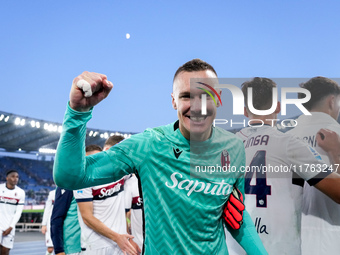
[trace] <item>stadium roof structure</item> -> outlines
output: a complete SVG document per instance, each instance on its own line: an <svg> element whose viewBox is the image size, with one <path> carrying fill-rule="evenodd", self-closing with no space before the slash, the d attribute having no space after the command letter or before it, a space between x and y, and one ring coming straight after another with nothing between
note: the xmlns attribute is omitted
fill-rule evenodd
<svg viewBox="0 0 340 255"><path fill-rule="evenodd" d="M45 154L54 154L59 140L62 128L62 124L18 115L1 111L0 112L0 148L8 152L44 153ZM102 146L107 138L112 135L122 135L126 138L130 137L133 133L94 129L88 128L86 135L86 144L96 144Z"/></svg>

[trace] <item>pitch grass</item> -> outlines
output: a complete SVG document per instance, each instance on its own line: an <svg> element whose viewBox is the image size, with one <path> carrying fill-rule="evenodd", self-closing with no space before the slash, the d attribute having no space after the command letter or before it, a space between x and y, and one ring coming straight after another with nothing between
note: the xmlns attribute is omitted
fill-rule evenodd
<svg viewBox="0 0 340 255"><path fill-rule="evenodd" d="M23 213L43 213L44 211L44 209L26 209L28 210L23 210Z"/></svg>

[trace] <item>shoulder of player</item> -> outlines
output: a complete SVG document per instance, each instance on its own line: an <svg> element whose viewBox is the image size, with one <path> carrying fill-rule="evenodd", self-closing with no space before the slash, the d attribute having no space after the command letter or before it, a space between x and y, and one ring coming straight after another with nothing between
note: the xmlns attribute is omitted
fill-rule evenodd
<svg viewBox="0 0 340 255"><path fill-rule="evenodd" d="M26 195L25 191L21 188L17 186L15 186L15 191L19 193L22 198L24 198Z"/></svg>
<svg viewBox="0 0 340 255"><path fill-rule="evenodd" d="M170 124L169 125L156 127L154 128L148 128L143 131L143 132L132 135L131 137L122 141L121 143L124 143L129 141L131 142L136 141L140 142L144 141L148 141L148 140L156 137L165 136L166 130Z"/></svg>
<svg viewBox="0 0 340 255"><path fill-rule="evenodd" d="M164 138L164 139L171 134L172 134L175 129L174 128L175 123L169 123L171 124L156 127L152 128L147 128L144 132L139 134L141 136L146 140L155 139L160 140Z"/></svg>
<svg viewBox="0 0 340 255"><path fill-rule="evenodd" d="M17 190L19 191L17 192L25 193L25 191L21 188L16 185L15 188Z"/></svg>
<svg viewBox="0 0 340 255"><path fill-rule="evenodd" d="M154 135L161 135L165 136L167 132L172 131L176 130L175 129L174 125L176 125L176 121L175 123L172 123L165 125L152 128L149 128L144 131L144 132L148 132Z"/></svg>
<svg viewBox="0 0 340 255"><path fill-rule="evenodd" d="M334 124L332 124L326 127L326 128L335 132L340 135L340 124L336 123Z"/></svg>

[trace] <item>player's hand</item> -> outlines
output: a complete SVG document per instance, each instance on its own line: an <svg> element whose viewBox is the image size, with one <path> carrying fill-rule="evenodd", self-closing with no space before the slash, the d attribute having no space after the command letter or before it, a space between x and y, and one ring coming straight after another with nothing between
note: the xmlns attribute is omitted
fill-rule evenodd
<svg viewBox="0 0 340 255"><path fill-rule="evenodd" d="M137 243L132 240L134 239L131 239L129 240L132 246L137 250L137 254L140 255L142 251L141 250Z"/></svg>
<svg viewBox="0 0 340 255"><path fill-rule="evenodd" d="M339 152L340 150L340 139L339 135L335 132L331 130L327 129L320 129L317 134L316 139L317 142L320 147L327 152Z"/></svg>
<svg viewBox="0 0 340 255"><path fill-rule="evenodd" d="M115 242L116 242L124 254L125 255L137 255L137 251L132 245L130 242L130 240L134 238L132 235L126 234L121 234L117 239Z"/></svg>
<svg viewBox="0 0 340 255"><path fill-rule="evenodd" d="M236 230L240 228L243 222L243 212L245 208L244 204L243 203L243 196L241 192L235 187L234 188L232 192L229 197L228 201L226 202L222 216L229 226Z"/></svg>
<svg viewBox="0 0 340 255"><path fill-rule="evenodd" d="M335 164L339 162L340 156L340 136L335 132L331 130L327 129L320 129L317 134L316 136L316 140L318 144L323 150L327 152L331 162ZM337 168L338 167L334 168L337 169Z"/></svg>
<svg viewBox="0 0 340 255"><path fill-rule="evenodd" d="M109 81L107 79L106 75L101 74L92 72L85 71L80 75L73 80L72 87L70 93L70 107L77 111L88 111L94 106L107 97L114 85Z"/></svg>
<svg viewBox="0 0 340 255"><path fill-rule="evenodd" d="M12 227L9 227L9 228L4 231L3 231L2 235L5 236L6 236L12 231Z"/></svg>
<svg viewBox="0 0 340 255"><path fill-rule="evenodd" d="M46 234L47 228L44 224L41 228L41 230L42 234Z"/></svg>

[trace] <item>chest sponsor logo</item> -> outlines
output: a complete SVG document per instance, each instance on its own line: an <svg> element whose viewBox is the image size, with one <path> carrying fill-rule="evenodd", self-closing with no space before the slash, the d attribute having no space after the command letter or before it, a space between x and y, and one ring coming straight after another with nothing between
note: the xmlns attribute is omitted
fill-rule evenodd
<svg viewBox="0 0 340 255"><path fill-rule="evenodd" d="M142 204L143 202L141 197L137 196L138 197L133 197L132 200L132 209L140 209L142 208Z"/></svg>
<svg viewBox="0 0 340 255"><path fill-rule="evenodd" d="M1 203L5 203L17 205L19 203L19 199L13 198L2 196L0 196L0 201Z"/></svg>
<svg viewBox="0 0 340 255"><path fill-rule="evenodd" d="M182 174L175 172L170 176L172 183L166 182L165 184L168 188L173 189L185 190L186 194L188 197L194 192L198 193L209 194L219 196L224 196L230 194L232 190L233 186L232 186L228 183L224 182L224 179L220 182L204 182L196 180L185 179L181 179L183 178Z"/></svg>
<svg viewBox="0 0 340 255"><path fill-rule="evenodd" d="M96 200L100 200L115 196L119 194L120 192L124 190L124 179L121 179L121 180L108 186L100 188L101 189L95 189L92 191L93 199Z"/></svg>

